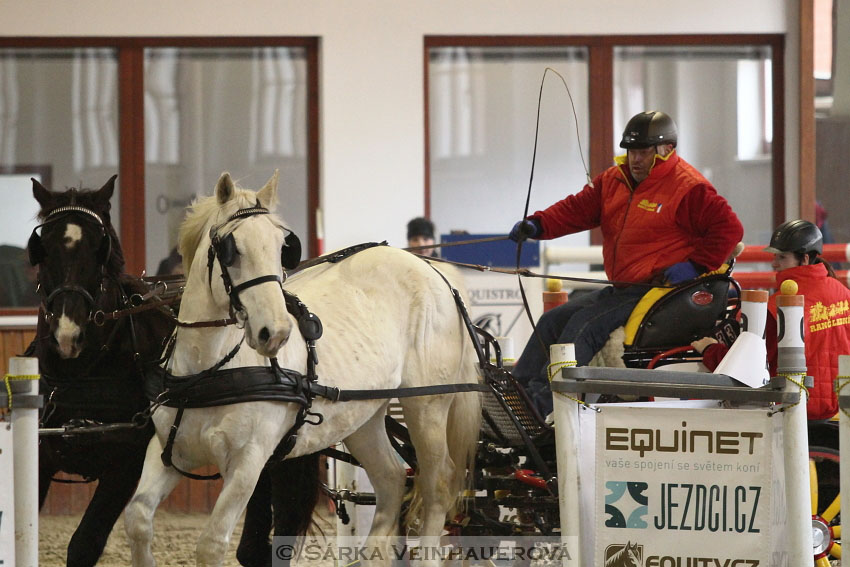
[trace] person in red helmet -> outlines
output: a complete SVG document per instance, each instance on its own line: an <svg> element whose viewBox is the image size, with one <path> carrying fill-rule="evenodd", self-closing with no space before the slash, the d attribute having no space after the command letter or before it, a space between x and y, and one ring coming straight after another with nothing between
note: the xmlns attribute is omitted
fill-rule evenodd
<svg viewBox="0 0 850 567"><path fill-rule="evenodd" d="M522 383L544 416L553 410L548 374L548 346L557 343L574 343L578 365L585 365L606 342L611 332L625 323L631 311L648 289L644 284L659 283L679 284L721 267L743 235L743 227L727 202L703 176L677 154L678 129L673 119L663 112L649 111L634 115L625 126L620 144L627 152L580 191L516 223L509 235L516 242L526 238L549 239L601 226L604 267L608 278L621 283L600 289L544 313L536 326L544 345L532 335L513 370L514 376Z"/></svg>
<svg viewBox="0 0 850 567"><path fill-rule="evenodd" d="M838 411L838 401L832 385L838 372L838 354L850 354L850 290L836 278L833 269L821 256L823 249L822 233L815 224L804 220L792 220L781 225L774 231L769 246L763 250L774 254L772 265L776 273L776 284L778 289L785 280L794 280L798 287L798 293L804 296L805 351L808 374L814 378L814 388L809 391L808 416L811 420L829 419ZM769 368L772 376L777 372L777 311L775 298L778 293L770 297L765 332ZM704 338L693 342L692 346L703 355L703 362L710 370L714 370L729 350L710 338Z"/></svg>

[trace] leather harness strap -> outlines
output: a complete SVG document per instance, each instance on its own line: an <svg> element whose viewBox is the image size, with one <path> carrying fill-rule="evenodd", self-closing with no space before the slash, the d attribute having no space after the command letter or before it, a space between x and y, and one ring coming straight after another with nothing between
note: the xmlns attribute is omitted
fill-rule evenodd
<svg viewBox="0 0 850 567"><path fill-rule="evenodd" d="M286 301L287 309L296 319L308 350L306 374L278 367L276 358L271 359L270 366L221 369L236 354L241 342L221 361L209 369L195 375L175 377L161 367L149 372L146 387L147 394L154 404L178 408L162 456L163 463L191 479L215 479L221 475L202 476L180 470L172 462L173 445L185 409L207 407L252 401L281 401L298 403L299 409L294 424L278 443L269 461L283 460L295 445L298 430L306 423L317 425L323 421L322 415L308 411L317 396L336 402L399 398L469 392L494 392L491 384L462 383L386 389L346 390L318 384L315 368L318 363L314 342L322 335L321 321L293 294L282 289ZM485 370L489 365L459 292L450 284L443 274L434 268L451 290L459 312L474 344L480 367ZM336 263L356 253L385 243L365 243L344 249L299 266L299 270L327 262Z"/></svg>

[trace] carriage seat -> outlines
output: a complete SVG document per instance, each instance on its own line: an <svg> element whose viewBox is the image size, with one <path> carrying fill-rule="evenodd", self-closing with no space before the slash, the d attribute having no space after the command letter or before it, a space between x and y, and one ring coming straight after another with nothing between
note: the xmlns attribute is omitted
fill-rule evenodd
<svg viewBox="0 0 850 567"><path fill-rule="evenodd" d="M624 326L614 331L605 346L591 361L592 366L643 367L657 354L679 347L689 346L692 341L705 336L712 336L726 344L731 344L739 332L738 324L735 319L739 306L740 287L731 276L731 268L727 263L717 270L706 274L678 288L652 288L638 303Z"/></svg>
<svg viewBox="0 0 850 567"><path fill-rule="evenodd" d="M730 297L736 300L732 307L736 307L740 290L737 283L731 278L729 267L725 265L716 271L705 274L685 285L677 288L652 288L641 300L631 314L624 328L624 345L629 349L648 349L661 350L683 345L709 334L719 322L728 318L730 308L729 301Z"/></svg>

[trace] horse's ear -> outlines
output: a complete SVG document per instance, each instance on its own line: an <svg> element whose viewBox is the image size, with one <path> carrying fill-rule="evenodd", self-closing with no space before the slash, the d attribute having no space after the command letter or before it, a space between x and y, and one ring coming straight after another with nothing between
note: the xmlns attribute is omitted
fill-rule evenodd
<svg viewBox="0 0 850 567"><path fill-rule="evenodd" d="M116 177L117 179L117 174L111 177L93 196L96 202L101 206L102 210L108 211L111 207L110 200L114 192Z"/></svg>
<svg viewBox="0 0 850 567"><path fill-rule="evenodd" d="M275 210L277 202L277 195L279 175L279 170L276 169L271 177L263 188L258 192L257 197L262 206L270 210Z"/></svg>
<svg viewBox="0 0 850 567"><path fill-rule="evenodd" d="M33 183L33 195L43 210L48 209L52 200L52 193L42 185L39 181L34 178L30 178Z"/></svg>
<svg viewBox="0 0 850 567"><path fill-rule="evenodd" d="M229 173L224 171L220 177L216 185L215 193L219 204L224 204L235 196L236 190L235 186Z"/></svg>

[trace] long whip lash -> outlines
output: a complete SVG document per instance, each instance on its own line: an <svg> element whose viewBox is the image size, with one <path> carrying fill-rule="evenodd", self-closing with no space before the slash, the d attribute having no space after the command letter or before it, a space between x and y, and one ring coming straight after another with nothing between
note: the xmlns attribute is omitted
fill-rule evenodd
<svg viewBox="0 0 850 567"><path fill-rule="evenodd" d="M560 73L550 67L545 67L539 90L533 150L530 175L524 211L522 219L527 219L534 176L538 143L543 89L547 75L550 71L561 79L570 101L574 120L579 152L588 182L591 183L591 179L581 147L578 120L572 95L565 79ZM528 303L520 272L521 255L523 240L517 241L517 253L516 257L517 279L526 314L545 356L548 357L547 347L539 333Z"/></svg>

